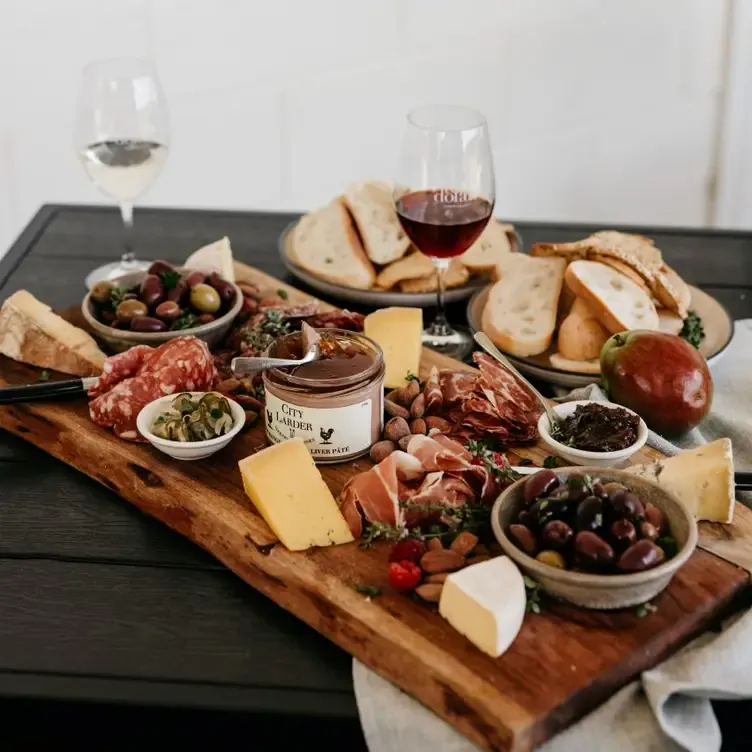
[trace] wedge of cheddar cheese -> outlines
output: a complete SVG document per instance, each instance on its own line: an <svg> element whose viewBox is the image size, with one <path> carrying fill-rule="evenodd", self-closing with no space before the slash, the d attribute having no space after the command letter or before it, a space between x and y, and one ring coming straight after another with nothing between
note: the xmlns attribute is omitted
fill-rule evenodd
<svg viewBox="0 0 752 752"><path fill-rule="evenodd" d="M423 327L422 310L418 308L398 307L391 307L378 310L366 316L364 322L364 334L374 340L382 349L385 362L385 387L391 389L404 386L409 374L418 376L419 372L422 346L422 331Z"/></svg>
<svg viewBox="0 0 752 752"><path fill-rule="evenodd" d="M332 494L315 464L302 438L291 438L281 443L272 445L241 460L239 466L246 493L258 511L286 548L294 551L349 542L355 540Z"/></svg>
<svg viewBox="0 0 752 752"><path fill-rule="evenodd" d="M700 447L684 451L679 454L651 464L627 467L627 471L656 482L667 490L673 492L695 517L699 521L731 523L733 519L735 496L734 468L731 441L725 437Z"/></svg>

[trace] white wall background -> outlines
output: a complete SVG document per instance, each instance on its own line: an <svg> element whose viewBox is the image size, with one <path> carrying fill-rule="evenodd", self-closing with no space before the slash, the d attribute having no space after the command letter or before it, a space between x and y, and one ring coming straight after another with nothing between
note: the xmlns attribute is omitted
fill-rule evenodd
<svg viewBox="0 0 752 752"><path fill-rule="evenodd" d="M142 204L156 205L304 210L327 202L353 178L391 176L406 111L416 104L440 101L472 105L486 112L492 131L498 178L497 214L512 218L752 227L752 0L314 0L0 0L0 253L44 202L104 202L76 160L72 136L76 88L81 67L96 57L149 54L155 57L170 104L173 134L168 166Z"/></svg>

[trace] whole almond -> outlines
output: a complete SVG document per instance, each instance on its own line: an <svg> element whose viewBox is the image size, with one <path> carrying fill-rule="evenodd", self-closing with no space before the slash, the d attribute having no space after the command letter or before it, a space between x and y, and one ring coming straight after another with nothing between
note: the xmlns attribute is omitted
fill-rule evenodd
<svg viewBox="0 0 752 752"><path fill-rule="evenodd" d="M425 435L428 430L425 420L422 418L415 418L410 421L410 429L413 434L420 434Z"/></svg>
<svg viewBox="0 0 752 752"><path fill-rule="evenodd" d="M410 414L407 409L388 399L384 399L384 411L391 417L400 417L406 420L410 418Z"/></svg>
<svg viewBox="0 0 752 752"><path fill-rule="evenodd" d="M417 397L420 393L420 385L417 379L410 379L406 385L402 388L406 396L407 404L411 404Z"/></svg>
<svg viewBox="0 0 752 752"><path fill-rule="evenodd" d="M371 448L370 453L370 457L373 462L378 464L382 461L397 449L397 445L393 441L387 440L383 440L374 444Z"/></svg>
<svg viewBox="0 0 752 752"><path fill-rule="evenodd" d="M459 533L450 546L450 550L454 551L460 554L461 556L466 557L473 551L478 542L478 537L471 533L466 531L464 531Z"/></svg>
<svg viewBox="0 0 752 752"><path fill-rule="evenodd" d="M386 395L386 399L396 404L409 409L412 399L408 396L406 387L401 387L391 391Z"/></svg>
<svg viewBox="0 0 752 752"><path fill-rule="evenodd" d="M426 424L429 430L436 429L443 433L447 432L451 429L452 425L449 421L438 416L430 416L425 418Z"/></svg>
<svg viewBox="0 0 752 752"><path fill-rule="evenodd" d="M419 597L428 602L435 603L439 602L443 586L441 583L425 583L415 588L415 592Z"/></svg>
<svg viewBox="0 0 752 752"><path fill-rule="evenodd" d="M410 408L410 415L414 418L422 418L425 413L425 404L426 400L424 394L419 394L413 401Z"/></svg>
<svg viewBox="0 0 752 752"><path fill-rule="evenodd" d="M447 572L459 569L465 565L465 561L464 557L454 551L446 549L440 550L429 550L420 558L420 565L426 574L434 574L442 572Z"/></svg>
<svg viewBox="0 0 752 752"><path fill-rule="evenodd" d="M407 451L408 444L413 437L413 434L409 434L401 438L398 442L399 448L403 451Z"/></svg>
<svg viewBox="0 0 752 752"><path fill-rule="evenodd" d="M411 433L410 428L406 420L400 417L395 417L386 422L383 434L385 439L392 441L396 443L402 438L410 434Z"/></svg>
<svg viewBox="0 0 752 752"><path fill-rule="evenodd" d="M443 544L439 538L431 538L427 541L426 546L428 550L443 550Z"/></svg>
<svg viewBox="0 0 752 752"><path fill-rule="evenodd" d="M425 583L438 583L443 584L449 576L449 572L440 573L429 575L425 578Z"/></svg>

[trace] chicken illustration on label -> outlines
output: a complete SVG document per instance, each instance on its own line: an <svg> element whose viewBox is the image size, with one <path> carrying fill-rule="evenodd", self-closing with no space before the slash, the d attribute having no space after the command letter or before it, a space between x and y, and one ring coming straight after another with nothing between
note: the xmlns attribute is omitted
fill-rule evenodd
<svg viewBox="0 0 752 752"><path fill-rule="evenodd" d="M364 400L356 404L338 408L314 408L295 406L267 392L267 402L265 411L267 439L272 443L280 443L294 437L302 438L314 459L318 462L335 462L356 452L369 450L372 441L370 420L372 409L371 399Z"/></svg>

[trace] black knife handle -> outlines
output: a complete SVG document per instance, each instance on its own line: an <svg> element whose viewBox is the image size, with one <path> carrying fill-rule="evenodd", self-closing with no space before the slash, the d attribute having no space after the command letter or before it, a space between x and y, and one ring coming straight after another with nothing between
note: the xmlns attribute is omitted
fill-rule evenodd
<svg viewBox="0 0 752 752"><path fill-rule="evenodd" d="M735 484L737 490L752 490L752 471L735 471Z"/></svg>
<svg viewBox="0 0 752 752"><path fill-rule="evenodd" d="M66 396L85 395L86 390L82 379L68 379L70 380L50 381L27 385L8 386L0 388L0 405L35 401L44 399L57 398Z"/></svg>

